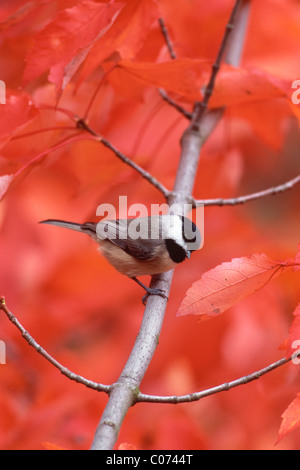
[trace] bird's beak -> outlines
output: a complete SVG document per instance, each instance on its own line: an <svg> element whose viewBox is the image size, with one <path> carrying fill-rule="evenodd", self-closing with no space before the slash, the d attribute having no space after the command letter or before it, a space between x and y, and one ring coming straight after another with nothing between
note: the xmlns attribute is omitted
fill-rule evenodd
<svg viewBox="0 0 300 470"><path fill-rule="evenodd" d="M186 258L190 259L191 253L191 251L187 251L186 254Z"/></svg>

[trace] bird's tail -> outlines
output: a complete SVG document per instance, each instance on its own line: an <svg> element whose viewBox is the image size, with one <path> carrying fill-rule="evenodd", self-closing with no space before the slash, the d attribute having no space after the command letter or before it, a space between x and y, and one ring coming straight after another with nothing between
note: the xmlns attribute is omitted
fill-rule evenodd
<svg viewBox="0 0 300 470"><path fill-rule="evenodd" d="M62 220L49 219L45 220L38 223L44 224L48 224L57 226L73 230L81 232L83 231L82 228L82 224L75 223L71 222L64 221Z"/></svg>
<svg viewBox="0 0 300 470"><path fill-rule="evenodd" d="M97 240L96 228L96 224L91 222L89 222L81 224L70 222L62 220L51 219L47 219L47 220L42 221L39 223L53 225L65 228L79 232L88 234L90 236L94 239Z"/></svg>

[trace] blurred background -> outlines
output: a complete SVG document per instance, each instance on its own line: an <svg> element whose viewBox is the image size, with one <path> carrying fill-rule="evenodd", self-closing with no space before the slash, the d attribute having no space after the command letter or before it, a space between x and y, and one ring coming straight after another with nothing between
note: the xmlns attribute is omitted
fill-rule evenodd
<svg viewBox="0 0 300 470"><path fill-rule="evenodd" d="M91 102L88 115L90 126L169 188L173 186L180 153L180 138L187 125L187 120L162 100L156 88L144 84L140 87L116 74L104 73L117 54L126 59L155 63L169 60L168 52L155 18L156 7L164 19L178 57L204 60L211 64L217 53L233 2L228 0L193 1L177 0L142 1L123 36L117 36L111 52L80 82L83 66L60 94L47 71L23 84L24 70L34 63L31 55L36 35L67 8L82 7L83 1L31 1L13 0L0 6L1 35L0 78L6 85L9 104L16 114L7 115L5 105L0 105L1 122L17 122L14 137L4 135L0 152L0 176L17 174L0 203L0 295L5 297L7 306L36 340L63 365L89 379L107 384L117 381L133 345L143 316L140 287L114 270L98 253L92 240L77 233L37 224L46 218L60 218L76 222L97 221L96 209L101 202L118 205L119 195L126 195L130 204L164 203L161 194L98 142L85 138L62 145L63 139L76 133L74 125L65 112L54 111L55 105L83 117ZM186 291L204 272L225 261L262 252L274 259L294 258L300 238L299 202L300 187L296 186L290 191L235 207L206 207L204 247L176 269L159 345L141 387L142 392L161 395L190 393L233 380L266 366L284 355L279 347L287 336L293 312L299 302L299 273L289 271L215 319L202 323L195 317L176 317L176 311ZM296 366L289 364L249 384L187 405L138 404L130 411L121 430L117 446L127 443L139 449L298 449L300 433L295 431L276 444L282 414L299 390L299 374ZM67 379L24 341L19 331L0 313L0 339L6 343L6 364L0 365L0 392L2 407L0 422L0 448L5 449L43 449L50 445L71 449L88 449L107 400L106 396ZM272 96L266 91L266 99L243 101L230 99L224 117L203 148L194 193L195 198L234 197L281 184L299 174L299 108L291 103L288 96ZM299 78L300 13L299 2L292 0L252 0L242 67L284 88ZM191 99L179 96L180 103L191 109ZM141 26L133 32L140 41L132 40L133 21ZM136 2L128 0L123 8L134 8ZM231 89L239 94L238 84L232 82ZM40 37L39 48L47 47Z"/></svg>

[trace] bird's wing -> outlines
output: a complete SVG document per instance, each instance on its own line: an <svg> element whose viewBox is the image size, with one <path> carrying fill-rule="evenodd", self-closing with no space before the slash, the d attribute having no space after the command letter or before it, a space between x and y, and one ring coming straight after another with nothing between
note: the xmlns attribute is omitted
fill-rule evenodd
<svg viewBox="0 0 300 470"><path fill-rule="evenodd" d="M161 244L161 238L151 239L149 236L149 232L148 228L149 220L148 218L138 218L141 220L133 219L126 219L108 220L97 224L96 229L97 235L99 239L107 239L112 243L121 248L126 252L135 258L141 260L150 260L157 256L157 249ZM134 225L129 225L133 222Z"/></svg>

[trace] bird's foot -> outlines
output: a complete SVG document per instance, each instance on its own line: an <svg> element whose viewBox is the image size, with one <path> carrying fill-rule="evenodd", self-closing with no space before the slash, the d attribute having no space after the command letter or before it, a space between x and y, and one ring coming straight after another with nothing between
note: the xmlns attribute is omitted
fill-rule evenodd
<svg viewBox="0 0 300 470"><path fill-rule="evenodd" d="M167 300L168 302L168 297L165 292L164 290L156 288L148 288L148 287L144 290L146 290L146 294L143 296L142 301L145 306L146 304L146 302L149 296L154 295L158 295Z"/></svg>

